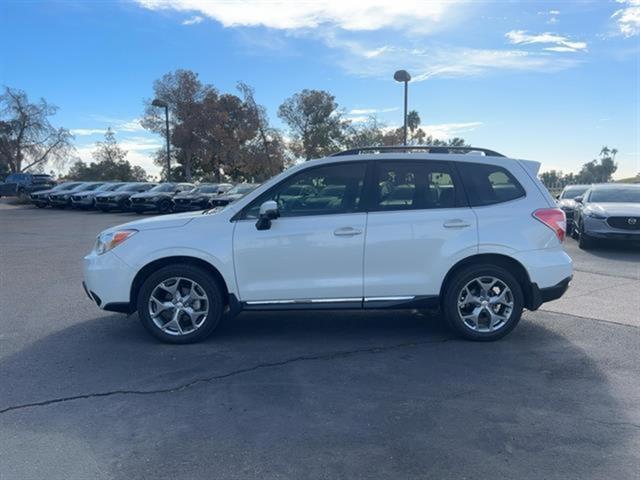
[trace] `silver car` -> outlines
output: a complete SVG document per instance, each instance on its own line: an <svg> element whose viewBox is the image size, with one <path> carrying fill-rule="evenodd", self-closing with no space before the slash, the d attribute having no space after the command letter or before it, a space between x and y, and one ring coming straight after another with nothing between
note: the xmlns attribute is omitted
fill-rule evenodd
<svg viewBox="0 0 640 480"><path fill-rule="evenodd" d="M585 249L590 248L597 239L614 239L632 241L640 241L640 184L613 184L594 185L587 190L584 195L576 197L575 200L580 206L576 214L575 227L575 235L578 239L580 248Z"/></svg>

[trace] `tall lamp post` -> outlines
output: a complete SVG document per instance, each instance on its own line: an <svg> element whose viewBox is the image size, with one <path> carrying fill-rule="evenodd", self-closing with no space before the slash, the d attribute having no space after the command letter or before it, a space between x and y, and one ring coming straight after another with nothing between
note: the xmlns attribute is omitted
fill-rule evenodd
<svg viewBox="0 0 640 480"><path fill-rule="evenodd" d="M394 79L398 82L404 82L404 126L403 133L404 145L407 146L407 125L408 115L407 111L408 105L408 83L411 79L410 74L405 70L399 70L394 73Z"/></svg>
<svg viewBox="0 0 640 480"><path fill-rule="evenodd" d="M170 138L169 123L168 104L164 101L156 98L152 101L152 105L156 107L160 107L165 109L166 140L167 160L167 181L170 181L171 173L170 150Z"/></svg>

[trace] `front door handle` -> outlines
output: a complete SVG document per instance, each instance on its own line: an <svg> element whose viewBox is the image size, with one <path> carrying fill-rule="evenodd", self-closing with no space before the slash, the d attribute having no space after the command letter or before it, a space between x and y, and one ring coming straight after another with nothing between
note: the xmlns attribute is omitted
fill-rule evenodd
<svg viewBox="0 0 640 480"><path fill-rule="evenodd" d="M461 219L452 219L444 222L443 225L446 228L464 228L469 227L472 225L471 224Z"/></svg>
<svg viewBox="0 0 640 480"><path fill-rule="evenodd" d="M338 229L334 231L334 235L337 236L353 236L362 234L362 230L352 227L344 227Z"/></svg>

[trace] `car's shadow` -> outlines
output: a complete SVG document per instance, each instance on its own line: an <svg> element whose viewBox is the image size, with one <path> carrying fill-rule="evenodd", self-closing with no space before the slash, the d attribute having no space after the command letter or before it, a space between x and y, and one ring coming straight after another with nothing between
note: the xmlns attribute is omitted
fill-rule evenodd
<svg viewBox="0 0 640 480"><path fill-rule="evenodd" d="M606 376L592 357L604 355L598 338L609 335L609 341L638 341L614 337L597 323L587 331L573 319L562 319L562 328L556 328L557 317L540 324L525 320L507 339L492 343L472 343L454 339L437 319L410 312L339 312L275 313L247 314L225 321L213 338L201 344L181 346L159 344L143 331L136 319L109 314L51 334L0 362L2 384L0 409L68 397L59 403L14 409L0 415L5 421L4 454L30 444L30 463L17 470L25 477L38 464L75 465L90 457L89 472L110 477L265 478L280 476L291 478L424 478L572 478L629 477L634 467L628 444L635 432Z"/></svg>

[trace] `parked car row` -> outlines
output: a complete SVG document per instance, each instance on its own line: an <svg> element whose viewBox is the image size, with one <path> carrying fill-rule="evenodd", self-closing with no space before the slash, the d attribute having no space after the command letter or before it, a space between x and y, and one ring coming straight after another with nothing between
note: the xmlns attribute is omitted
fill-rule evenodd
<svg viewBox="0 0 640 480"><path fill-rule="evenodd" d="M205 209L228 204L256 188L258 184L241 184L234 186L227 183L209 183L197 185L190 183L176 182L151 183L147 182L66 182L45 190L34 191L30 196L32 203L40 208L50 207L63 208L68 207L100 210L105 212L112 211L132 211L139 213L150 211L162 213Z"/></svg>
<svg viewBox="0 0 640 480"><path fill-rule="evenodd" d="M565 213L567 221L567 233L577 240L580 248L587 249L593 246L596 241L610 239L630 241L640 241L640 184L622 184L610 183L608 184L582 185L574 185L566 186L558 197L557 201L558 205Z"/></svg>

